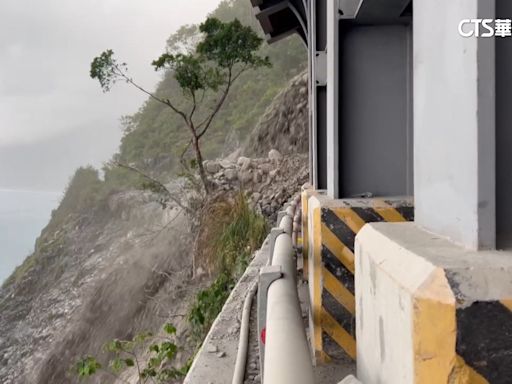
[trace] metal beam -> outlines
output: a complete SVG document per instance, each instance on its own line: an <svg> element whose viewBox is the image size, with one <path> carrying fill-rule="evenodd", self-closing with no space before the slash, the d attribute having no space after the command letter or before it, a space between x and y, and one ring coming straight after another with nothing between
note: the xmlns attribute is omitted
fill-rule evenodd
<svg viewBox="0 0 512 384"><path fill-rule="evenodd" d="M339 198L339 156L338 143L339 121L338 117L339 109L339 15L339 0L328 0L327 3L327 102L327 189L328 195L332 198Z"/></svg>
<svg viewBox="0 0 512 384"><path fill-rule="evenodd" d="M412 0L362 0L359 6L356 17L358 22L367 22L376 23L399 19L404 11L411 1Z"/></svg>

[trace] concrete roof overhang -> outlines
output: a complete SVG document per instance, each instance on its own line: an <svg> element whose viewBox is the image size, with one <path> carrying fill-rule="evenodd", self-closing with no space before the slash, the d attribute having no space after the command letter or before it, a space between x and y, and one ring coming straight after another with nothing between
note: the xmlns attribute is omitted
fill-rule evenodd
<svg viewBox="0 0 512 384"><path fill-rule="evenodd" d="M308 25L308 14L307 10L309 2L315 0L250 0L255 10L255 15L259 22L266 36L267 40L271 43L290 35L297 32L307 45ZM339 14L340 18L358 24L378 24L397 23L410 21L412 14L412 0L339 0Z"/></svg>
<svg viewBox="0 0 512 384"><path fill-rule="evenodd" d="M255 15L262 27L268 41L271 43L297 32L304 42L307 42L307 23L306 0L250 0L255 10Z"/></svg>
<svg viewBox="0 0 512 384"><path fill-rule="evenodd" d="M398 23L409 20L412 16L412 0L361 0L355 16L354 21L359 24L385 24L392 23L390 24Z"/></svg>

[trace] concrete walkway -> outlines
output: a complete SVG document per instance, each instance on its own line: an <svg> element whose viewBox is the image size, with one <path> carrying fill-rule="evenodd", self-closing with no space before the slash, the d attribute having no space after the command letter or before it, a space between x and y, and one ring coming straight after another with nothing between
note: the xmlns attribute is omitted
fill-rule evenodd
<svg viewBox="0 0 512 384"><path fill-rule="evenodd" d="M238 346L240 326L243 306L246 295L254 282L256 284L260 268L265 265L268 259L269 248L268 236L261 249L256 254L246 271L231 293L221 312L213 324L191 367L185 379L183 384L228 384L232 382Z"/></svg>
<svg viewBox="0 0 512 384"><path fill-rule="evenodd" d="M269 250L269 238L267 237L261 249L256 254L246 271L233 290L219 315L215 321L198 353L190 370L184 381L184 384L228 384L232 382L238 346L241 319L244 300L252 285L257 282L259 271L267 262ZM259 365L258 338L256 320L256 296L253 302L251 311L250 338L245 380L243 384L261 384L261 379ZM326 366L315 367L315 384L337 384L347 376L355 373L355 363L349 359L334 361ZM299 279L299 295L306 331L308 326L308 308L309 302L307 294L307 283Z"/></svg>

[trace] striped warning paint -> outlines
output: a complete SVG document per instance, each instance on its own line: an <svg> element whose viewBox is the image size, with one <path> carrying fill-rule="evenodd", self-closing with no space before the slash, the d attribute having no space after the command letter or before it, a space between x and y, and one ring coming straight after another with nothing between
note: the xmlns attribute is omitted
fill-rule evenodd
<svg viewBox="0 0 512 384"><path fill-rule="evenodd" d="M321 228L309 228L314 231L311 238L314 244L308 244L312 249L310 253L317 261L310 264L316 271L310 271L312 290L315 294L311 296L313 313L313 345L317 356L323 356L321 360L350 357L355 360L355 286L354 282L355 264L355 239L357 234L366 223L377 222L397 222L412 221L414 217L413 205L411 199L363 199L329 200L320 198L316 215L321 217L315 221Z"/></svg>
<svg viewBox="0 0 512 384"><path fill-rule="evenodd" d="M508 300L498 301L476 302L465 308L458 308L456 312L457 324L457 353L469 368L471 379L466 382L472 384L482 383L503 384L512 383L512 301Z"/></svg>

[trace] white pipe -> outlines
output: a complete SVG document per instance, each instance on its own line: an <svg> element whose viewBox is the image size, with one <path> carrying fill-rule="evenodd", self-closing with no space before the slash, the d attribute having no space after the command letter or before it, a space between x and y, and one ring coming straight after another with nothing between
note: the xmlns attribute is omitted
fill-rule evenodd
<svg viewBox="0 0 512 384"><path fill-rule="evenodd" d="M286 234L291 236L293 225L293 219L287 213L281 220L281 221L279 224L279 228L283 229ZM275 255L275 250L274 253Z"/></svg>
<svg viewBox="0 0 512 384"><path fill-rule="evenodd" d="M245 299L240 329L240 334L239 343L233 378L232 384L243 384L245 376L249 341L249 324L252 301L257 290L257 283L255 282L251 287Z"/></svg>
<svg viewBox="0 0 512 384"><path fill-rule="evenodd" d="M291 235L293 225L294 207L281 219L280 228L284 229L286 233L277 237L272 260L272 265L280 265L284 276L272 283L269 287L267 301L266 339L263 384L313 384L314 380L312 363L302 318L296 283L296 262L293 249Z"/></svg>
<svg viewBox="0 0 512 384"><path fill-rule="evenodd" d="M298 205L298 199L293 200L279 224L279 228L283 229L284 234L277 237L272 258L272 265L282 265L283 277L270 285L267 302L267 341L265 357L264 384L314 384L312 364L303 323L296 285L296 261L293 253L292 236L295 212ZM252 301L257 290L256 282L251 287L245 299L241 323L239 343L232 384L243 384L245 376L249 338L249 324Z"/></svg>
<svg viewBox="0 0 512 384"><path fill-rule="evenodd" d="M239 343L233 377L232 384L243 384L245 376L249 339L249 324L252 301L257 290L257 283L254 283L247 295L245 299L244 304L240 330ZM292 210L289 211L290 207L286 210L287 214L282 219L279 225L286 233L290 233L293 229L293 220L291 220L295 206L293 206Z"/></svg>

